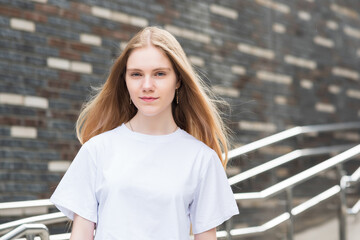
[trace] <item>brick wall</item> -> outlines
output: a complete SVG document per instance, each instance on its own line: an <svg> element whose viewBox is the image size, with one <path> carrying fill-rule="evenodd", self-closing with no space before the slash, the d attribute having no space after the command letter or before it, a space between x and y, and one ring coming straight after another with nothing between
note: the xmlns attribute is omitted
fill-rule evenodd
<svg viewBox="0 0 360 240"><path fill-rule="evenodd" d="M75 136L74 125L82 104L89 96L92 86L97 86L105 81L112 62L130 38L143 27L150 25L162 26L176 36L196 69L212 87L215 92L227 100L232 108L229 124L237 135L234 139L236 144L243 144L278 131L297 125L352 121L358 120L360 115L360 3L356 1L301 0L179 1L80 0L76 1L56 0L0 0L0 202L48 197L75 155L80 146Z"/></svg>

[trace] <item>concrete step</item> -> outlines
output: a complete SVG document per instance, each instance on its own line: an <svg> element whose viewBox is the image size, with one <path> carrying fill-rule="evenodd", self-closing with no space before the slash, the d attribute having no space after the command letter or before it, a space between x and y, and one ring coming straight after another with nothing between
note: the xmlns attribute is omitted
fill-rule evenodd
<svg viewBox="0 0 360 240"><path fill-rule="evenodd" d="M295 235L294 239L297 240L321 239L332 240L339 240L339 222L337 218L334 218L329 221L325 223L315 227L306 230ZM347 240L359 240L360 238L360 218L357 218L353 216L349 216L347 219L347 232L348 236Z"/></svg>

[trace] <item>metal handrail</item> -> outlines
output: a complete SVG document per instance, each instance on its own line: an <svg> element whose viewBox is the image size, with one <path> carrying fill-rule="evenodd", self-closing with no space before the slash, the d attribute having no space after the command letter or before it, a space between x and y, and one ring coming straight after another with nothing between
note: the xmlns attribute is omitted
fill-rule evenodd
<svg viewBox="0 0 360 240"><path fill-rule="evenodd" d="M61 212L55 212L57 213L53 213L36 216L26 218L1 224L0 225L0 234L3 234L10 231L12 229L21 225L26 224L33 223L52 224L66 221L69 219Z"/></svg>
<svg viewBox="0 0 360 240"><path fill-rule="evenodd" d="M241 193L235 193L234 195L236 200L246 200L263 199L268 198L275 195L280 192L284 191L289 188L291 188L333 167L342 163L359 154L360 154L360 144L354 147L335 156L302 172L295 175L289 178L266 189L259 192Z"/></svg>
<svg viewBox="0 0 360 240"><path fill-rule="evenodd" d="M358 169L350 176L343 176L341 179L340 184L333 187L303 203L297 206L292 208L291 204L292 200L292 191L293 187L335 166L339 166L343 163L357 155L360 154L360 144L335 156L300 173L268 188L260 192L240 193L234 194L236 200L244 200L265 199L273 196L281 192L286 191L287 195L287 207L288 211L274 218L260 226L237 229L233 229L229 231L229 236L240 236L261 234L287 221L290 226L290 230L288 234L289 239L292 239L293 230L292 225L293 217L317 205L321 202L339 193L342 198L341 201L343 206L345 201L344 192L344 187L348 186L350 182L355 182L359 181L360 175L360 170ZM342 218L340 222L340 239L346 239L345 222L343 214L346 213L341 211L338 217ZM352 209L346 209L348 214L350 212L358 213L360 208L360 201L358 201Z"/></svg>
<svg viewBox="0 0 360 240"><path fill-rule="evenodd" d="M27 239L34 239L34 235L39 235L41 239L42 240L49 240L49 232L47 227L43 224L23 224L14 229L6 234L4 236L0 237L0 240L11 240L26 235Z"/></svg>
<svg viewBox="0 0 360 240"><path fill-rule="evenodd" d="M342 130L355 129L360 129L360 122L348 122L350 123L345 123L325 124L321 125L299 126L295 127L264 138L251 143L232 150L228 152L228 156L229 160L230 160L236 157L253 151L272 144L301 134L310 133L325 132Z"/></svg>
<svg viewBox="0 0 360 240"><path fill-rule="evenodd" d="M259 226L257 226L231 230L230 233L233 236L249 236L263 233L274 228L283 223L290 220L291 215L295 216L299 215L312 207L328 199L329 198L334 196L339 193L341 189L339 185L335 185L329 189L302 203L291 210L291 214L287 212L283 213L280 215Z"/></svg>
<svg viewBox="0 0 360 240"><path fill-rule="evenodd" d="M346 181L347 187L348 187L352 184L356 183L360 181L360 167L350 176L344 176L344 180Z"/></svg>
<svg viewBox="0 0 360 240"><path fill-rule="evenodd" d="M42 199L40 200L32 200L24 201L10 202L0 203L0 212L1 210L25 208L40 207L53 206L53 203L48 199Z"/></svg>
<svg viewBox="0 0 360 240"><path fill-rule="evenodd" d="M272 160L260 165L238 174L228 179L230 186L240 182L244 181L261 173L268 171L286 163L288 163L301 157L311 156L325 154L329 153L342 151L350 148L354 146L354 144L348 144L344 145L341 145L325 147L311 148L295 150L291 152Z"/></svg>
<svg viewBox="0 0 360 240"><path fill-rule="evenodd" d="M230 233L233 236L246 236L260 234L272 229L285 222L290 220L290 213L284 213L280 215L261 225L257 226L231 230ZM329 189L306 201L295 207L291 211L292 216L296 216L316 205L340 193L341 189L340 185L335 185ZM350 176L345 176L341 179L349 180L353 182L360 182L360 167ZM347 213L351 215L355 215L359 213L360 209L360 199L353 207L347 210ZM345 185L349 186L348 184Z"/></svg>
<svg viewBox="0 0 360 240"><path fill-rule="evenodd" d="M341 179L342 187L345 188L349 187L354 184L360 182L360 166L353 174L349 176L345 176ZM357 215L360 211L360 200L358 200L354 205L352 208L348 208L347 210L347 214L352 215Z"/></svg>
<svg viewBox="0 0 360 240"><path fill-rule="evenodd" d="M357 215L360 211L360 200L358 200L356 204L353 204L355 205L351 208L347 209L347 213L350 215Z"/></svg>

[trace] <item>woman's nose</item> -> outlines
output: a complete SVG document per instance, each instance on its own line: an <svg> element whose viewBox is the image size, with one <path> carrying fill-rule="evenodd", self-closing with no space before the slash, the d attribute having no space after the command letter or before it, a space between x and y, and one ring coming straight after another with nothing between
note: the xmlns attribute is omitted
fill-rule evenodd
<svg viewBox="0 0 360 240"><path fill-rule="evenodd" d="M146 90L153 89L154 87L154 82L153 78L149 75L145 75L144 77L142 86L144 90Z"/></svg>

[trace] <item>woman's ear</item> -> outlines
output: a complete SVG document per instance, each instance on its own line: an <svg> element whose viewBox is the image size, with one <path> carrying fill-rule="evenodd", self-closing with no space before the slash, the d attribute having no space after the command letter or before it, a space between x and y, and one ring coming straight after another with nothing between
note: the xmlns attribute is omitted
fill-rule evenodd
<svg viewBox="0 0 360 240"><path fill-rule="evenodd" d="M181 78L179 77L177 78L176 89L177 89L181 87Z"/></svg>

